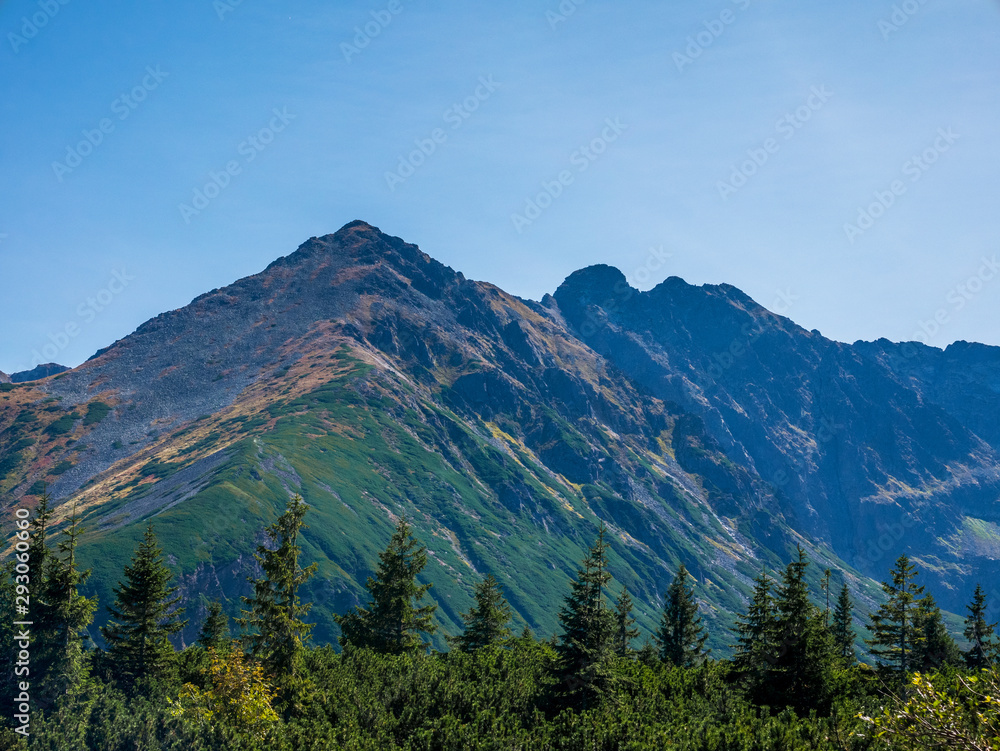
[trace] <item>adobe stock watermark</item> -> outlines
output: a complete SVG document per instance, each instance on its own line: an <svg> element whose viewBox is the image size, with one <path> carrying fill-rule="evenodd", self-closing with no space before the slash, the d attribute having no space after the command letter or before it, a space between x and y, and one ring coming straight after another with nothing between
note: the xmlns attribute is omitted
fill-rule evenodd
<svg viewBox="0 0 1000 751"><path fill-rule="evenodd" d="M31 580L30 579L30 546L31 542L29 517L30 513L26 507L15 510L16 528L14 550L15 619L12 623L13 641L16 648L15 654L10 656L17 659L10 664L13 674L13 687L18 692L14 698L14 732L26 737L30 734L31 714L30 710L31 696L31 684L29 680L31 667L30 652L32 640L31 627L33 623L29 618Z"/></svg>
<svg viewBox="0 0 1000 751"><path fill-rule="evenodd" d="M897 199L907 192L909 186L901 179L895 179L883 190L878 190L873 194L874 200L867 207L859 205L857 218L854 223L845 223L843 227L847 240L853 245L859 237L872 228L879 219L895 204ZM936 138L931 145L926 148L919 154L915 154L901 166L901 176L908 178L910 184L918 183L944 153L948 152L961 136L949 128L939 128Z"/></svg>
<svg viewBox="0 0 1000 751"><path fill-rule="evenodd" d="M568 20L576 11L580 5L584 4L587 0L562 0L555 10L547 10L546 17L551 29L555 29L560 24Z"/></svg>
<svg viewBox="0 0 1000 751"><path fill-rule="evenodd" d="M575 180L577 175L586 171L629 127L621 122L620 117L605 119L605 126L599 135L572 152L569 159L570 166L576 168L576 172L570 169L561 170L553 179L541 182L542 190L533 197L526 198L523 213L511 213L510 218L519 235L538 219L542 214Z"/></svg>
<svg viewBox="0 0 1000 751"><path fill-rule="evenodd" d="M79 321L75 320L68 321L61 329L48 334L49 342L40 349L32 350L31 369L43 363L54 362L60 353L68 347L72 340L81 334L84 327L92 323L129 285L136 277L127 273L124 267L120 269L113 269L106 285L94 294L89 296L78 305L75 312Z"/></svg>
<svg viewBox="0 0 1000 751"><path fill-rule="evenodd" d="M726 200L744 186L781 149L782 141L789 141L810 120L815 113L822 109L834 94L823 85L812 87L809 95L802 104L792 111L786 113L775 122L775 130L778 137L768 137L759 146L747 150L747 159L738 164L731 165L731 171L729 179L717 181L716 186L722 199Z"/></svg>
<svg viewBox="0 0 1000 751"><path fill-rule="evenodd" d="M23 16L19 34L12 32L8 32L8 39L15 54L25 45L39 34L59 12L62 6L68 5L71 0L38 0L37 5L38 9L29 16Z"/></svg>
<svg viewBox="0 0 1000 751"><path fill-rule="evenodd" d="M686 40L687 44L683 52L675 51L672 57L673 61L679 72L683 72L686 68L694 64L697 59L722 36L726 29L736 21L738 16L732 9L728 8L721 12L717 18L702 22L703 29L692 35L688 36ZM751 6L751 0L730 0L740 11L744 11Z"/></svg>
<svg viewBox="0 0 1000 751"><path fill-rule="evenodd" d="M396 187L414 175L417 169L447 141L448 133L443 127L433 128L426 138L417 138L414 142L416 148L405 155L398 155L397 170L385 173L386 184L390 191L394 192ZM453 104L444 111L442 118L452 131L459 129L497 89L500 84L494 81L492 75L478 77L478 85L472 93L461 101Z"/></svg>
<svg viewBox="0 0 1000 751"><path fill-rule="evenodd" d="M340 49L346 61L351 64L353 58L361 53L377 37L390 25L396 16L403 12L404 8L400 0L390 0L384 9L370 11L371 20L354 28L355 35L350 42L344 42L340 43Z"/></svg>
<svg viewBox="0 0 1000 751"><path fill-rule="evenodd" d="M249 164L274 141L277 134L282 132L297 117L284 107L280 110L272 109L273 115L267 125L241 142L236 149L238 154L243 157L242 163L235 159L228 161L219 171L209 170L208 181L201 187L192 189L192 198L190 203L178 203L179 214L187 224L209 206L210 202L218 197L230 185L233 178L242 173L244 166Z"/></svg>
<svg viewBox="0 0 1000 751"><path fill-rule="evenodd" d="M77 168L100 146L104 143L106 137L115 131L116 123L109 116L101 119L93 129L86 129L81 132L83 138L75 145L66 146L66 157L61 161L53 161L52 166L55 177L60 183ZM147 66L144 77L130 91L123 93L111 102L110 109L118 121L125 121L139 106L170 74L157 67Z"/></svg>
<svg viewBox="0 0 1000 751"><path fill-rule="evenodd" d="M979 268L965 279L953 286L944 296L945 305L937 309L934 315L919 321L917 330L912 334L912 340L928 345L948 325L954 320L954 316L963 310L973 300L981 294L988 284L994 280L1000 272L1000 262L996 253L989 258L982 256ZM912 344L904 343L900 350L905 357L912 357L918 353Z"/></svg>
<svg viewBox="0 0 1000 751"><path fill-rule="evenodd" d="M214 0L213 7L220 21L224 21L226 16L230 13L234 12L245 0Z"/></svg>
<svg viewBox="0 0 1000 751"><path fill-rule="evenodd" d="M927 4L928 0L903 0L903 2L893 5L891 14L885 19L880 19L877 23L877 28L881 32L883 40L887 41L893 33L897 32L908 23L910 19L914 16Z"/></svg>

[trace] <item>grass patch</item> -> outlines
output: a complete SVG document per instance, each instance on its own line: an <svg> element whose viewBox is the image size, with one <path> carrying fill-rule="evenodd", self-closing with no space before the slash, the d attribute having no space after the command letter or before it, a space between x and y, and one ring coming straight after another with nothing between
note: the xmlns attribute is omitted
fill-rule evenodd
<svg viewBox="0 0 1000 751"><path fill-rule="evenodd" d="M62 474L74 466L73 462L68 460L64 460L53 466L49 471L49 475L60 475Z"/></svg>
<svg viewBox="0 0 1000 751"><path fill-rule="evenodd" d="M81 416L75 412L71 412L64 415L48 425L44 432L52 437L56 437L67 434L73 430L75 423Z"/></svg>
<svg viewBox="0 0 1000 751"><path fill-rule="evenodd" d="M89 404L87 413L83 421L83 426L88 426L96 424L100 422L109 414L112 409L110 405L98 401Z"/></svg>

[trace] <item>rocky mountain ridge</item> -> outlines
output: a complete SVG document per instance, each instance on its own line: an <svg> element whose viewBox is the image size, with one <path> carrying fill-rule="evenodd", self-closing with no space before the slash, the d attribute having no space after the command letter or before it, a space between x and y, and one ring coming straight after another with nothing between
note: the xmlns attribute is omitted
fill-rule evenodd
<svg viewBox="0 0 1000 751"><path fill-rule="evenodd" d="M397 515L409 515L432 552L430 569L444 628L454 630L476 577L493 572L504 584L521 620L549 632L567 581L600 520L613 531L613 574L637 596L641 626L650 629L671 571L682 561L696 575L717 648L728 645L725 628L760 568L781 566L798 543L870 603L892 558L910 551L945 605L957 611L976 582L996 582L1000 552L1000 464L996 414L1000 405L1000 348L960 343L941 351L914 345L833 342L763 308L731 285L692 286L673 276L648 292L638 292L610 265L576 271L540 302L521 300L487 283L471 281L413 246L356 221L332 235L314 238L260 272L156 317L75 369L33 383L5 384L0 396L0 484L6 513L48 485L63 507L82 509L89 529L84 550L95 567L94 586L104 598L142 525L154 521L196 613L208 597L224 597L234 613L263 527L291 492L301 492L314 510L305 550L321 569L311 591L317 602L317 636L329 640L337 630L328 614L354 604Z"/></svg>

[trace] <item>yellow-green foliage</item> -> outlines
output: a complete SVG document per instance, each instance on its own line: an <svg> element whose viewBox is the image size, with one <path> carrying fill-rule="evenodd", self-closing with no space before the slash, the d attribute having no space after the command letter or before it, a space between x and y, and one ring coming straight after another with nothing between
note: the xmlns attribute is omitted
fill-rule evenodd
<svg viewBox="0 0 1000 751"><path fill-rule="evenodd" d="M259 739L267 739L280 719L272 707L275 691L265 677L262 666L249 658L234 644L233 648L220 652L214 649L209 650L209 664L205 672L209 688L203 690L190 683L184 685L177 700L170 702L172 716L181 717L199 724L221 723Z"/></svg>
<svg viewBox="0 0 1000 751"><path fill-rule="evenodd" d="M1000 751L1000 671L995 667L976 676L965 676L958 674L924 675L916 672L911 679L908 694L883 709L881 713L872 717L862 715L861 718L875 730L877 736L891 742L893 748L902 751L928 751L932 749L971 751Z"/></svg>

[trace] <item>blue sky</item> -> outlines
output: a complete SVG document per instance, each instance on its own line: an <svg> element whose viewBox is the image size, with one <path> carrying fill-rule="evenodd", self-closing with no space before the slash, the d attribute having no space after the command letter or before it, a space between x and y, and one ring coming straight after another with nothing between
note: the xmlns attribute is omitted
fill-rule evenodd
<svg viewBox="0 0 1000 751"><path fill-rule="evenodd" d="M941 347L960 338L998 344L1000 221L1000 4L995 0L853 0L832 4L753 0L667 3L599 0L484 3L387 0L339 3L187 0L128 4L5 0L0 12L0 371L26 370L41 353L73 366L150 318L261 268L307 239L363 218L470 276L537 300L575 269L594 263L613 263L643 290L674 274L696 284L731 282L763 304L835 339L920 339Z"/></svg>

